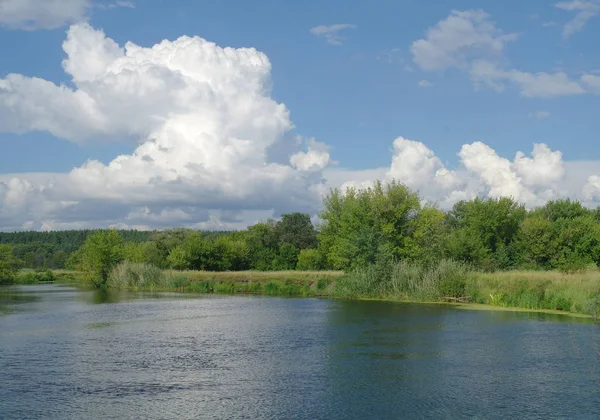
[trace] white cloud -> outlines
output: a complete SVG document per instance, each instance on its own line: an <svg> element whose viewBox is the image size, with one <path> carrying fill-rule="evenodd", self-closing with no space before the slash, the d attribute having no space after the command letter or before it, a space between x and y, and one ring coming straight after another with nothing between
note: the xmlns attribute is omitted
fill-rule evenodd
<svg viewBox="0 0 600 420"><path fill-rule="evenodd" d="M547 28L553 27L558 25L556 24L558 23L551 21L547 21L549 22L544 22L542 25L542 27Z"/></svg>
<svg viewBox="0 0 600 420"><path fill-rule="evenodd" d="M576 12L575 17L564 25L562 34L565 39L569 38L575 33L581 31L589 20L596 16L600 11L600 3L593 1L572 0L567 2L560 2L556 4L557 8L567 11Z"/></svg>
<svg viewBox="0 0 600 420"><path fill-rule="evenodd" d="M107 9L124 8L128 8L132 9L135 8L135 4L133 2L129 1L123 1L117 0L116 2L112 3L104 3L98 4L97 8L98 7L102 9Z"/></svg>
<svg viewBox="0 0 600 420"><path fill-rule="evenodd" d="M515 69L506 69L503 54L507 42L516 40L517 34L506 34L497 28L488 14L482 11L470 10L472 11L454 11L446 18L427 31L425 38L413 42L411 46L414 61L422 70L429 71L457 68L468 73L478 89L482 84L500 92L509 84L516 86L523 96L546 98L582 94L586 92L579 82L571 79L565 72L548 73L544 72L531 73Z"/></svg>
<svg viewBox="0 0 600 420"><path fill-rule="evenodd" d="M504 90L506 81L520 88L521 96L545 98L583 94L586 92L578 82L571 80L567 74L563 72L549 73L543 72L535 73L531 73L514 70L504 70L498 67L495 63L485 60L477 60L472 63L470 71L471 77L475 84L485 84L498 91Z"/></svg>
<svg viewBox="0 0 600 420"><path fill-rule="evenodd" d="M530 114L530 118L531 117L538 119L545 119L549 117L550 117L551 113L547 111L543 111L539 110L541 111L537 111Z"/></svg>
<svg viewBox="0 0 600 420"><path fill-rule="evenodd" d="M331 163L330 156L328 151L329 147L324 143L317 142L313 139L310 139L308 143L308 149L306 152L300 151L290 157L290 161L291 165L300 171L309 172L320 172Z"/></svg>
<svg viewBox="0 0 600 420"><path fill-rule="evenodd" d="M0 0L0 26L12 29L23 29L27 30L48 29L54 29L62 26L66 24L79 21L85 18L87 12L91 5L91 0Z"/></svg>
<svg viewBox="0 0 600 420"><path fill-rule="evenodd" d="M87 24L78 24L71 27L63 47L67 55L62 66L72 78L74 88L59 86L45 80L12 74L0 80L0 132L47 131L74 142L89 138L122 138L132 136L140 139L140 144L132 154L119 156L107 165L93 159L65 174L33 179L14 177L0 182L0 228L66 226L70 223L154 225L182 222L201 223L218 217L224 211L256 210L268 214L294 210L311 211L317 207L324 188L320 171L330 163L325 144L310 140L303 151L296 149L287 156L294 166L269 160L270 149L284 141L294 128L285 105L276 102L270 97L271 65L265 54L251 48L222 48L201 38L182 37L146 48L128 42L123 48Z"/></svg>
<svg viewBox="0 0 600 420"><path fill-rule="evenodd" d="M351 29L355 29L356 25L352 24L344 23L343 24L321 25L314 27L310 29L310 33L318 37L323 37L328 44L337 46L342 45L345 38L341 37L340 32L344 30Z"/></svg>
<svg viewBox="0 0 600 420"><path fill-rule="evenodd" d="M433 87L433 83L432 83L427 80L423 79L418 82L418 86L423 87Z"/></svg>
<svg viewBox="0 0 600 420"><path fill-rule="evenodd" d="M432 151L421 142L409 140L401 137L394 141L394 148L391 166L386 170L382 168L372 172L361 171L353 181L352 173L345 173L346 182L341 184L343 189L348 187L363 188L370 187L375 179L398 180L411 188L420 192L421 198L428 202L436 202L443 208L450 208L456 201L478 197L491 197L495 198L509 196L524 203L530 208L544 204L548 200L567 197L581 200L587 205L595 205L593 200L600 201L600 177L595 177L600 171L600 162L564 162L561 151L553 151L544 143L535 144L530 158L521 152L517 152L513 161L500 156L489 145L479 142L463 145L458 154L461 164L455 169L448 169Z"/></svg>
<svg viewBox="0 0 600 420"><path fill-rule="evenodd" d="M594 93L600 94L600 76L599 76L588 74L581 76L581 82L588 87L589 90Z"/></svg>
<svg viewBox="0 0 600 420"><path fill-rule="evenodd" d="M412 43L411 48L414 62L423 70L442 70L449 67L465 68L473 58L489 55L496 56L502 53L506 43L517 38L516 34L505 34L497 29L487 13L479 10L471 10L469 11L452 11L448 17L427 30L426 37Z"/></svg>

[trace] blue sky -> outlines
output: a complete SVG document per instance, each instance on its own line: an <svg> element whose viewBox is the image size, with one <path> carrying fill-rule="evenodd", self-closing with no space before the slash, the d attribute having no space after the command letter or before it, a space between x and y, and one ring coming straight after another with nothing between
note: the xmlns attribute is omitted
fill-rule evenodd
<svg viewBox="0 0 600 420"><path fill-rule="evenodd" d="M47 9L43 18L32 11L41 7L39 1L0 0L0 11L12 10L0 19L0 81L10 74L34 77L78 90L72 75L65 72L60 62L68 56L62 48L69 25L84 20L123 47L128 41L148 49L164 40L174 41L182 35L199 36L221 47L254 47L270 59L271 100L287 106L294 129L285 134L305 136L303 150L309 153L308 138L313 138L328 151L328 169L339 180L342 169L352 182L351 172L390 167L391 160L405 149L392 149L392 142L400 136L423 144L440 159L433 166L474 172L459 154L463 146L481 141L516 168L513 158L518 150L530 154L534 143L544 143L551 151L561 151L562 165L573 166L573 161L600 161L598 108L600 85L584 82L581 76L599 82L600 56L596 41L600 38L600 2L579 0L559 2L531 1L350 1L193 1L139 0L132 2L69 0L60 7L73 7L73 14L51 20L48 16L57 10ZM131 154L147 135L125 128L106 136L107 127L81 139L53 134L30 111L13 111L0 82L0 174L43 172L64 174L94 158L106 165L119 154ZM451 17L453 11L467 12L463 20L476 23L478 33L486 38L473 48L468 41L449 53L454 58L434 65L424 65L431 48L452 48L448 45L434 45L427 32ZM534 94L529 90L540 72L555 75L560 72L583 91L555 94L552 86L538 84ZM151 213L175 209L172 201L152 209ZM481 175L484 185L476 194L487 194L494 189ZM412 47L418 39L429 43L426 49L416 51ZM27 99L41 108L56 106L32 99L29 91ZM481 59L489 65L485 74L474 67ZM31 211L31 226L39 227L41 222ZM19 119L20 129L1 119ZM528 189L539 199L539 185ZM8 223L6 227L17 227L26 220ZM211 202L205 210L213 210L220 206ZM321 36L310 29L322 26ZM528 177L514 169L520 180ZM334 24L347 26L336 32ZM117 218L96 223L114 223ZM193 207L200 203L184 203ZM237 210L245 210L242 202ZM135 205L147 208L143 202Z"/></svg>

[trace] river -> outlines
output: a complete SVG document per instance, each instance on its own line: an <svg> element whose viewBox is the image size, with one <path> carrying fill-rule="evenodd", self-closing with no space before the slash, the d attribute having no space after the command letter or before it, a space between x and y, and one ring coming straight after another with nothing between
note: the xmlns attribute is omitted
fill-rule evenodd
<svg viewBox="0 0 600 420"><path fill-rule="evenodd" d="M235 296L121 293L108 295L57 285L0 288L0 419L170 419L420 419L510 419L600 419L600 329L590 321L563 316L534 313L467 311L440 305L419 305L384 302Z"/></svg>

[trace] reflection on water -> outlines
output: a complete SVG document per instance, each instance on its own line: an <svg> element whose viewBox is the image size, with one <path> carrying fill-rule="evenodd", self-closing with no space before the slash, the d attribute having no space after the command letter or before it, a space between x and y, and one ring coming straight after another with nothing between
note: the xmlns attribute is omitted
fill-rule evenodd
<svg viewBox="0 0 600 420"><path fill-rule="evenodd" d="M590 321L545 314L461 311L446 306L280 298L89 292L56 285L0 288L0 303L6 309L0 317L0 418L271 418L275 419L386 418L600 418L599 357L596 352L599 331Z"/></svg>

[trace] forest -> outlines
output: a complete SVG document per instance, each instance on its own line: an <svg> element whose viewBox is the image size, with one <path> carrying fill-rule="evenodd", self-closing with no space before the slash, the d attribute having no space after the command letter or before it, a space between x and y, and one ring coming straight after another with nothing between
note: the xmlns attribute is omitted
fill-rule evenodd
<svg viewBox="0 0 600 420"><path fill-rule="evenodd" d="M331 190L324 200L316 227L308 214L298 213L285 214L278 220L265 220L240 231L218 232L202 232L181 228L150 232L130 230L117 230L114 260L143 263L163 269L219 271L340 270L348 272L368 266L393 262L417 263L428 267L444 259L464 263L477 270L491 272L510 269L576 271L597 267L600 262L600 210L586 208L579 202L566 199L547 202L544 206L529 210L511 198L480 198L458 202L447 212L431 204L423 203L418 194L400 183L384 183L379 182L367 189ZM86 242L100 231L90 230L43 232L0 232L0 270L17 267L38 269L59 268L77 269L81 264Z"/></svg>

